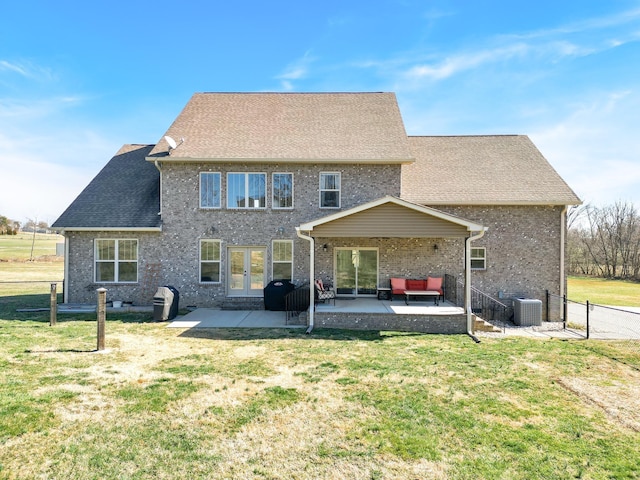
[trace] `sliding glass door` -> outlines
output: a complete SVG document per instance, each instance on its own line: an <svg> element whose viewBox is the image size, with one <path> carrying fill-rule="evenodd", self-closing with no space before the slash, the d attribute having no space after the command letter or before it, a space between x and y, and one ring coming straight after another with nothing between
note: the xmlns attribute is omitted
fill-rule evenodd
<svg viewBox="0 0 640 480"><path fill-rule="evenodd" d="M339 248L334 249L336 253L335 264L336 294L340 295L350 295L354 296L365 295L375 295L377 290L378 270L378 250L374 248Z"/></svg>

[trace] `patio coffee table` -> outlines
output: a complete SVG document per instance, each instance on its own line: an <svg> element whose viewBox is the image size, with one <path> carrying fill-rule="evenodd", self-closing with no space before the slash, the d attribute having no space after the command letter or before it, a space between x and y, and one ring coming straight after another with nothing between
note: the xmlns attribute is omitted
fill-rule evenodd
<svg viewBox="0 0 640 480"><path fill-rule="evenodd" d="M409 306L409 298L413 296L414 297L433 297L435 305L439 305L439 299L440 293L437 291L420 291L404 290L405 298L405 303Z"/></svg>

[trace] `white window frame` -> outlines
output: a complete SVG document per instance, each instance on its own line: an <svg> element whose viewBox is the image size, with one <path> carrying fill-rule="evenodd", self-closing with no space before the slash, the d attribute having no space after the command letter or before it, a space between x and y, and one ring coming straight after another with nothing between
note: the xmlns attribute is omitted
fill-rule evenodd
<svg viewBox="0 0 640 480"><path fill-rule="evenodd" d="M294 208L294 177L293 173L287 172L272 172L272 186L271 184L272 191L272 208L278 210L282 209L285 210L289 210ZM276 206L275 198L276 196L276 182L275 177L278 175L286 175L290 176L291 180L291 205L286 207Z"/></svg>
<svg viewBox="0 0 640 480"><path fill-rule="evenodd" d="M292 240L284 239L272 240L272 256L271 254L272 262L272 280L281 279L283 278L279 277L276 278L275 273L275 269L274 267L277 263L278 265L289 264L290 266L290 276L288 280L292 280L293 278L294 245ZM290 245L291 256L290 260L276 260L276 243L285 243Z"/></svg>
<svg viewBox="0 0 640 480"><path fill-rule="evenodd" d="M220 284L222 280L222 241L219 239L204 238L199 240L198 247L198 253L199 257L198 272L199 283L204 284ZM207 281L203 280L202 271L202 267L204 263L218 264L218 279L216 280ZM202 255L203 243L218 243L218 259L209 259L203 260Z"/></svg>
<svg viewBox="0 0 640 480"><path fill-rule="evenodd" d="M486 270L487 266L486 247L471 247L470 252L470 262L472 270ZM475 262L482 262L482 266L473 266ZM477 255L478 252L482 252L482 255ZM474 252L476 255L474 256Z"/></svg>
<svg viewBox="0 0 640 480"><path fill-rule="evenodd" d="M221 197L222 191L222 177L220 172L200 172L199 177L199 192L200 196L199 203L200 208L205 209L220 209L222 201ZM217 176L218 180L217 198L218 200L217 205L203 205L203 178L210 175Z"/></svg>
<svg viewBox="0 0 640 480"><path fill-rule="evenodd" d="M262 210L266 209L266 205L268 192L267 183L267 172L227 172L227 208L235 210ZM264 179L264 205L254 206L250 206L249 197L249 181L250 175L261 175ZM245 206L231 206L229 196L231 192L230 183L229 179L231 175L244 175L244 198Z"/></svg>
<svg viewBox="0 0 640 480"><path fill-rule="evenodd" d="M138 262L139 252L139 240L136 238L100 238L94 240L94 282L100 284L133 284L138 283L139 273L139 266ZM120 264L124 263L134 263L136 268L136 276L135 280L120 280ZM120 259L120 242L135 242L135 259ZM99 244L102 242L114 242L114 252L113 259L99 259ZM113 280L102 280L98 279L98 264L113 264L114 273Z"/></svg>
<svg viewBox="0 0 640 480"><path fill-rule="evenodd" d="M319 205L321 209L337 209L341 208L341 172L320 172L319 179ZM338 198L337 206L323 206L323 192L337 192L337 200ZM328 175L332 175L337 177L337 184L338 184L336 189L331 189L323 188L323 177Z"/></svg>

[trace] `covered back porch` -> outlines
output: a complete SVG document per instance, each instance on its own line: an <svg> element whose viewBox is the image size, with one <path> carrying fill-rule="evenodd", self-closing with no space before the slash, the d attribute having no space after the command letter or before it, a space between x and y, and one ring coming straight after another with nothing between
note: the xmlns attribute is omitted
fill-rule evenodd
<svg viewBox="0 0 640 480"><path fill-rule="evenodd" d="M484 234L485 227L438 210L410 203L395 197L388 196L369 203L303 224L296 228L299 237L309 242L309 285L314 285L316 278L329 283L336 294L335 306L320 305L314 309L314 295L310 295L308 312L301 317L309 324L309 331L316 326L342 328L399 330L435 333L469 333L473 330L470 305L465 301L462 308L453 304L442 303L438 306L431 306L428 301L406 306L404 295L394 297L390 300L377 300L375 293L390 286L390 279L396 277L425 279L429 276L445 276L448 267L457 276L464 277L465 299L470 288L470 243Z"/></svg>

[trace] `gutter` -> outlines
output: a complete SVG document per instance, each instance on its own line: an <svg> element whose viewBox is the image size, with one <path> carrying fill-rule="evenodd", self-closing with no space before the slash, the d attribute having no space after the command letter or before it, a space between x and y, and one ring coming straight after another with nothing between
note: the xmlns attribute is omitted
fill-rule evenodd
<svg viewBox="0 0 640 480"><path fill-rule="evenodd" d="M310 268L309 273L310 277L310 294L309 303L310 301L309 310L309 325L306 334L310 334L314 327L314 313L315 309L314 298L314 291L313 291L315 279L314 280L315 272L314 268L315 258L315 242L312 236L305 235L301 232L300 227L295 227L296 233L298 237L308 241L310 245Z"/></svg>
<svg viewBox="0 0 640 480"><path fill-rule="evenodd" d="M59 229L63 235L67 232L162 232L162 226L158 227L63 227Z"/></svg>
<svg viewBox="0 0 640 480"><path fill-rule="evenodd" d="M486 228L475 235L473 235L465 239L465 310L467 317L467 334L477 343L479 343L479 339L474 335L473 328L473 316L471 304L471 242L484 236Z"/></svg>

